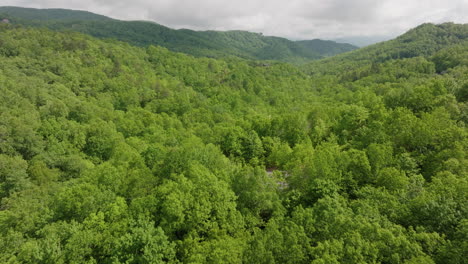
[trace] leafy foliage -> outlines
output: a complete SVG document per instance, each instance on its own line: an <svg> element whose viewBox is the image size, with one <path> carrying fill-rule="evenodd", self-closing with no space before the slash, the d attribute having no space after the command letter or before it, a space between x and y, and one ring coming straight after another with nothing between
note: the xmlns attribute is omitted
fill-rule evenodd
<svg viewBox="0 0 468 264"><path fill-rule="evenodd" d="M467 91L468 79L466 25L423 25L392 41L299 68L288 64L275 62L265 67L259 62L233 58L217 59L197 58L153 46L141 48L122 42L103 40L73 32L61 33L48 30L0 24L0 263L467 263L468 177ZM407 56L386 56L382 54L403 54L407 49L413 52ZM423 50L414 49L426 42Z"/></svg>

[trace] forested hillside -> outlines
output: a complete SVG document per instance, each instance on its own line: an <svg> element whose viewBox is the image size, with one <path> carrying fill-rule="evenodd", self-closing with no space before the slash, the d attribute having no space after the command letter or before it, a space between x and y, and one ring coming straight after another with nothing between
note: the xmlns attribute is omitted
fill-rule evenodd
<svg viewBox="0 0 468 264"><path fill-rule="evenodd" d="M265 36L261 34L244 31L196 31L185 29L175 30L149 21L123 21L113 19L87 12L61 9L39 9L12 7L0 7L0 18L4 17L10 19L12 23L33 26L45 27L59 31L74 31L88 34L100 38L111 38L127 42L133 45L145 47L152 45L165 47L172 51L185 53L199 57L219 57L235 56L248 59L265 60L277 60L295 63L304 63L309 61L326 57L353 50L358 47L348 44L337 43L332 41L317 40L295 42L284 38Z"/></svg>
<svg viewBox="0 0 468 264"><path fill-rule="evenodd" d="M419 56L428 57L443 49L452 49L454 45L458 45L460 49L466 49L468 38L468 24L463 24L445 23L437 25L427 23L419 26L392 40L373 45L351 52L314 62L312 62L304 67L309 72L314 73L337 74L345 72L345 73L366 74L370 68L378 64L397 59L413 58ZM462 60L467 61L464 52L457 54L452 54L440 55L441 59L451 60L457 57L457 64ZM438 61L436 70L439 74L446 67L442 61Z"/></svg>
<svg viewBox="0 0 468 264"><path fill-rule="evenodd" d="M92 21L101 20L112 20L111 18L104 16L85 11L62 9L45 9L27 8L8 6L0 6L0 14L6 18L17 18L27 20L39 21L62 20L94 20Z"/></svg>
<svg viewBox="0 0 468 264"><path fill-rule="evenodd" d="M333 41L327 40L329 41L326 41L318 39L314 39L312 40L306 40L296 41L296 45L297 44L301 46L305 49L313 50L314 51L320 54L324 57L330 57L339 54L354 50L358 47L345 43L337 43Z"/></svg>
<svg viewBox="0 0 468 264"><path fill-rule="evenodd" d="M266 63L235 58L219 59L197 58L153 46L143 48L112 40L101 40L74 32L61 33L43 29L26 28L12 24L0 24L0 263L408 263L468 263L468 184L467 180L468 64L467 25L423 25L392 41L301 68L282 63Z"/></svg>

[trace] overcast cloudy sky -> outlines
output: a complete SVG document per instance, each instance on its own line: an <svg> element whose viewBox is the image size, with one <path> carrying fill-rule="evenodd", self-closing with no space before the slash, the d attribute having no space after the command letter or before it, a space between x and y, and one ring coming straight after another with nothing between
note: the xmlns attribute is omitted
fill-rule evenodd
<svg viewBox="0 0 468 264"><path fill-rule="evenodd" d="M239 29L295 39L309 39L316 38L331 39L356 36L396 36L424 22L432 22L437 23L451 21L458 23L468 23L468 0L0 0L0 5L5 5L40 8L64 8L85 10L124 20L150 20L174 28L179 28L223 30Z"/></svg>

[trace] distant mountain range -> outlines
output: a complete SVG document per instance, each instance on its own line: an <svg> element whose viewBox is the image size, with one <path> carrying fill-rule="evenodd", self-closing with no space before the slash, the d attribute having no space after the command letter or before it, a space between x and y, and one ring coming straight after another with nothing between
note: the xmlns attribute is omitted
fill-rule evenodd
<svg viewBox="0 0 468 264"><path fill-rule="evenodd" d="M293 41L283 38L270 36L244 31L196 31L185 29L176 30L153 22L145 21L122 21L89 12L63 9L40 9L13 7L0 7L0 19L7 18L14 24L45 27L59 31L69 30L88 34L100 38L112 38L139 46L157 45L168 48L169 50L201 57L218 57L235 56L248 59L263 60L276 60L295 63L302 63L312 60L319 59L354 50L359 47L350 44L318 39L311 40Z"/></svg>
<svg viewBox="0 0 468 264"><path fill-rule="evenodd" d="M348 43L359 47L363 47L371 45L380 42L386 41L394 38L396 36L388 35L385 36L383 35L379 36L363 36L345 37L333 39L333 41L340 43Z"/></svg>

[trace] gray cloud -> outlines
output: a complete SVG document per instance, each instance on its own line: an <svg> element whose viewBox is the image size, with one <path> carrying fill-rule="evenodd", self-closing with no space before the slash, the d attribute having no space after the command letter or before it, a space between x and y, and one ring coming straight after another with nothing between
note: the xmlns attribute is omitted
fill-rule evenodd
<svg viewBox="0 0 468 264"><path fill-rule="evenodd" d="M340 23L347 23L370 22L374 19L379 6L381 2L373 0L355 0L351 1L339 0L330 0L328 1L309 1L299 10L299 14L305 18L313 20L320 20L328 22L332 21Z"/></svg>
<svg viewBox="0 0 468 264"><path fill-rule="evenodd" d="M425 22L433 22L437 23L449 21L460 23L468 23L468 0L420 0L416 1L406 0L267 0L196 0L47 0L2 0L0 5L7 5L42 8L65 8L85 10L124 20L150 20L174 28L189 28L197 30L230 30L235 29L246 30L295 39L303 39L320 38L329 39L342 37L365 36L394 36L402 33L413 27Z"/></svg>

